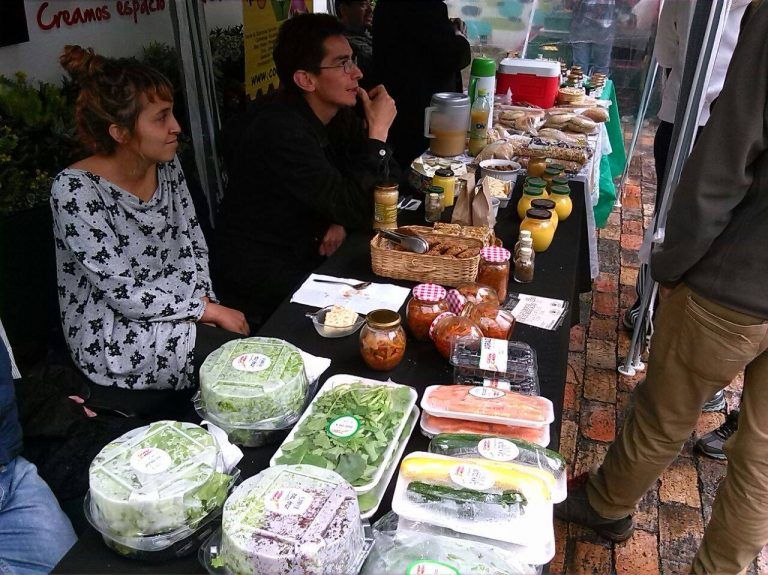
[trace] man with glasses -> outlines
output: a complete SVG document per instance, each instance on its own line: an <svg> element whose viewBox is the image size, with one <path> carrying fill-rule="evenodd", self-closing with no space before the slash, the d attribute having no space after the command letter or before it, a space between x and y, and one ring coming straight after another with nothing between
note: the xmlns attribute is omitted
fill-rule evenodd
<svg viewBox="0 0 768 575"><path fill-rule="evenodd" d="M373 190L376 183L386 179L397 179L399 172L386 141L397 109L382 85L367 92L358 85L363 75L353 59L353 52L338 19L326 14L302 14L287 21L281 26L273 54L281 87L276 97L240 119L226 139L229 180L217 225L216 257L214 265L218 294L224 302L239 301L253 327L259 323L344 241L347 229L370 229L373 216ZM351 110L359 101L365 117L364 122Z"/></svg>
<svg viewBox="0 0 768 575"><path fill-rule="evenodd" d="M373 10L370 0L336 0L335 7L337 16L346 29L344 33L352 48L354 55L357 59L357 63L363 74L361 82L362 87L370 87L374 86L373 69L373 42L371 32L371 28L373 16Z"/></svg>

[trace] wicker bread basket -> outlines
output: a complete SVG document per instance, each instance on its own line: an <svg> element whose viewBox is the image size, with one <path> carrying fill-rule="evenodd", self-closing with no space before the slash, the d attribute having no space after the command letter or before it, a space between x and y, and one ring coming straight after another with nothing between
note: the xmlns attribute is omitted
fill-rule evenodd
<svg viewBox="0 0 768 575"><path fill-rule="evenodd" d="M455 287L470 282L474 282L477 276L480 259L480 255L470 258L462 259L449 256L418 254L390 249L390 241L377 234L371 241L371 250L372 270L376 275L397 279ZM427 240L441 240L467 247L483 247L483 242L476 239L429 233L419 234Z"/></svg>

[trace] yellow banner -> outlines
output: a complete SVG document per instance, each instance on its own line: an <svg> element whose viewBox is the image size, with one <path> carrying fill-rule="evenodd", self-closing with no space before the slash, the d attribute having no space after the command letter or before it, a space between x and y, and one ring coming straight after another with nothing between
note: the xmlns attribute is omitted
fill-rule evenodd
<svg viewBox="0 0 768 575"><path fill-rule="evenodd" d="M313 0L243 0L244 45L245 55L245 72L246 92L251 99L277 89L279 83L273 59L272 53L278 30L282 22L296 14L304 12L312 12Z"/></svg>

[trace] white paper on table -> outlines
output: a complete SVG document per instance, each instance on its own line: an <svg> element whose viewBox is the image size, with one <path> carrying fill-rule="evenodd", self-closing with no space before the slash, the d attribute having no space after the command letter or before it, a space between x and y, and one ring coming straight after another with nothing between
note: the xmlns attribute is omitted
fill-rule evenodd
<svg viewBox="0 0 768 575"><path fill-rule="evenodd" d="M560 324L564 316L568 309L568 302L562 300L524 294L520 294L515 296L518 300L516 304L510 311L515 318L516 322L548 330L555 330Z"/></svg>
<svg viewBox="0 0 768 575"><path fill-rule="evenodd" d="M331 364L331 360L327 358L312 355L302 350L299 350L301 356L303 360L308 381L311 383L318 379L328 368Z"/></svg>
<svg viewBox="0 0 768 575"><path fill-rule="evenodd" d="M409 289L389 284L373 283L363 290L354 290L351 286L314 282L314 278L348 282L352 285L361 281L353 278L339 278L331 276L312 274L292 296L291 302L321 308L331 305L340 305L364 315L376 309L388 309L398 311L410 293Z"/></svg>

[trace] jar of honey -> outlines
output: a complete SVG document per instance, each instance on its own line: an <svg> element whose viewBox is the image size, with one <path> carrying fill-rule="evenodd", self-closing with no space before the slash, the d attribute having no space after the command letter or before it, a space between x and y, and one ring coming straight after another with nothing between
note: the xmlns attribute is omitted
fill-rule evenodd
<svg viewBox="0 0 768 575"><path fill-rule="evenodd" d="M560 221L566 220L572 212L572 201L570 197L570 187L566 185L564 186L553 186L550 199L555 202L555 210Z"/></svg>
<svg viewBox="0 0 768 575"><path fill-rule="evenodd" d="M521 224L519 229L530 231L533 242L533 246L535 253L546 251L551 244L555 233L551 215L548 210L534 209L529 209L526 214L525 218Z"/></svg>
<svg viewBox="0 0 768 575"><path fill-rule="evenodd" d="M541 177L543 174L547 166L546 162L546 158L530 158L528 164L527 168L527 172L528 176L533 177Z"/></svg>
<svg viewBox="0 0 768 575"><path fill-rule="evenodd" d="M546 197L544 194L543 188L525 187L522 195L517 205L517 213L521 220L525 218L526 211L531 208L531 202L536 199L542 199Z"/></svg>
<svg viewBox="0 0 768 575"><path fill-rule="evenodd" d="M556 210L556 206L555 202L550 199L536 199L531 201L531 209L544 209L550 212L555 231L557 228L559 223L559 219Z"/></svg>

